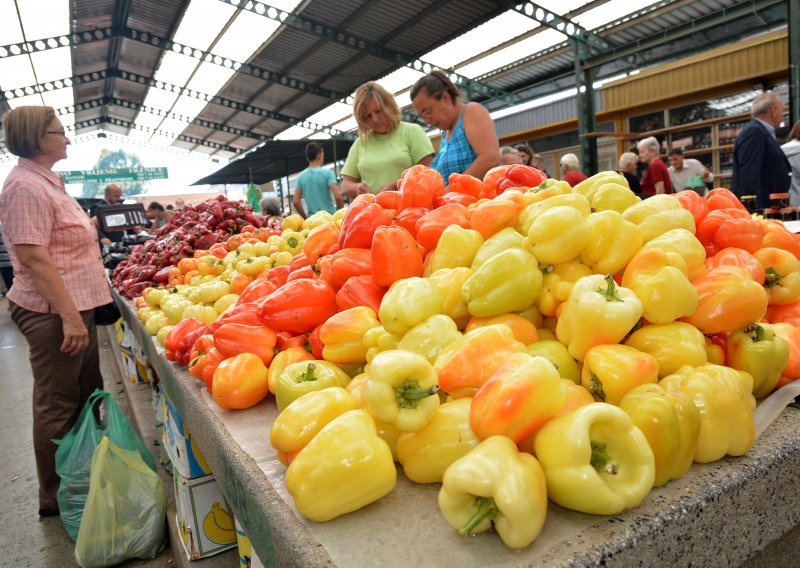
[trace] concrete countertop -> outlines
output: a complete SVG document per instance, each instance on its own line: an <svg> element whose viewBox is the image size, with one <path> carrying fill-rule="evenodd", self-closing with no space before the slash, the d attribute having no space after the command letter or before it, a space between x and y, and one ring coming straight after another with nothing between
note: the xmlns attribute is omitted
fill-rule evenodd
<svg viewBox="0 0 800 568"><path fill-rule="evenodd" d="M374 566L384 568L407 566L438 566L446 563L462 566L671 566L680 565L725 566L740 565L800 523L800 410L789 406L764 432L747 455L703 465L695 464L685 477L653 490L640 506L613 517L589 516L550 504L544 529L538 539L525 551L510 551L494 533L460 538L439 513L436 498L440 484L417 485L406 480L398 466L398 485L390 495L366 508L326 523L312 523L299 516L284 485L285 468L278 462L269 441L269 429L277 413L273 397L246 411L223 411L213 403L202 385L184 369L164 359L160 346L144 333L131 302L118 301L173 404L179 410L217 477L225 496L264 562L277 566Z"/></svg>

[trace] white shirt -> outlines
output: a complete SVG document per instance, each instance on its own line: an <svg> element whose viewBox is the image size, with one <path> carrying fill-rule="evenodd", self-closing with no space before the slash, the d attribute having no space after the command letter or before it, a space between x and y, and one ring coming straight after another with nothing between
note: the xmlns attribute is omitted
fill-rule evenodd
<svg viewBox="0 0 800 568"><path fill-rule="evenodd" d="M701 194L705 193L705 182L713 181L713 174L709 171L706 175L707 169L702 163L695 159L688 158L683 160L683 167L680 171L671 166L668 168L673 191L677 192L689 189L695 189Z"/></svg>

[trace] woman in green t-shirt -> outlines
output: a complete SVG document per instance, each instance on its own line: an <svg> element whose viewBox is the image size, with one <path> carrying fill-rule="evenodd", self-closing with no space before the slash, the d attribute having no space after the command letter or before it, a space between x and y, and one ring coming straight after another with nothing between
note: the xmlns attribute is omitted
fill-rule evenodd
<svg viewBox="0 0 800 568"><path fill-rule="evenodd" d="M342 191L351 198L364 193L377 193L387 190L396 190L400 174L406 169L416 164L429 165L433 158L434 151L431 141L419 125L400 121L401 112L393 96L376 82L371 81L359 86L354 95L354 116L358 124L359 138L351 147L342 171L343 176Z"/></svg>

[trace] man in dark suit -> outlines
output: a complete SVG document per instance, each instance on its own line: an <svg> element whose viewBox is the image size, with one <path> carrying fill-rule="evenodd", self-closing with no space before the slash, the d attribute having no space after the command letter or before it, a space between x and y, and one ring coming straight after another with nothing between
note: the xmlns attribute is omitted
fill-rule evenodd
<svg viewBox="0 0 800 568"><path fill-rule="evenodd" d="M752 120L737 136L734 148L732 185L734 191L738 196L747 195L756 195L758 199L758 207L762 209L768 207L770 203L769 197L770 193L787 193L790 185L790 167L776 139L775 130L783 122L784 104L780 97L770 91L756 97L752 104Z"/></svg>

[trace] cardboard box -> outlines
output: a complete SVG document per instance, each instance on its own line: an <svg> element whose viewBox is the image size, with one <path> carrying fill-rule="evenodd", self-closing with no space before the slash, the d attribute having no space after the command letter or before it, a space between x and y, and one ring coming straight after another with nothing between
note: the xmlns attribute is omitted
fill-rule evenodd
<svg viewBox="0 0 800 568"><path fill-rule="evenodd" d="M263 564L258 557L256 552L252 547L250 540L239 523L238 518L234 517L234 521L236 530L239 559L239 564L240 568L264 568Z"/></svg>
<svg viewBox="0 0 800 568"><path fill-rule="evenodd" d="M194 442L179 413L164 392L163 401L163 425L164 430L163 437L164 446L175 469L185 478L195 478L209 475L212 473L210 468L198 446Z"/></svg>
<svg viewBox="0 0 800 568"><path fill-rule="evenodd" d="M237 546L237 538L233 517L213 475L192 479L185 478L175 469L173 473L176 507L177 524L183 546L189 560L196 560L214 555Z"/></svg>

